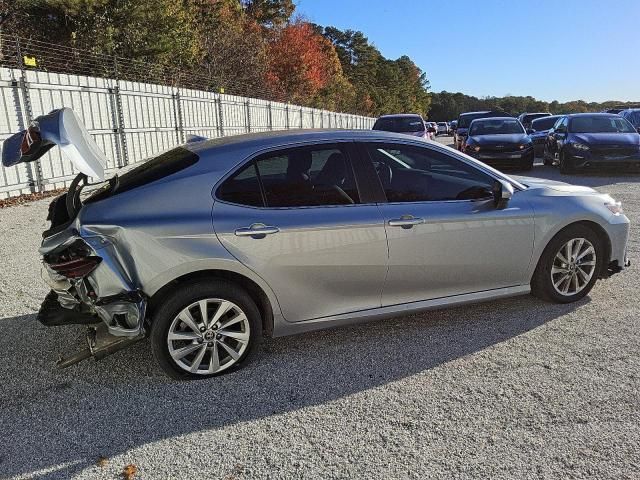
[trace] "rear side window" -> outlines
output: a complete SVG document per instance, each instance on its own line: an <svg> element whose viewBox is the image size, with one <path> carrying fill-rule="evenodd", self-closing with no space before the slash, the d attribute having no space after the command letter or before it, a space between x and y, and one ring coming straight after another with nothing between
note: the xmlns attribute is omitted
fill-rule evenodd
<svg viewBox="0 0 640 480"><path fill-rule="evenodd" d="M359 203L359 196L350 162L345 151L339 146L329 145L320 147L290 149L262 156L252 162L222 184L217 193L219 199L233 203L250 206L283 207L295 207L345 205Z"/></svg>
<svg viewBox="0 0 640 480"><path fill-rule="evenodd" d="M96 191L93 195L88 198L84 203L90 203L149 184L160 179L167 177L187 168L197 163L199 159L198 155L183 147L178 147L159 155L122 174L117 174L117 181L110 182L109 185Z"/></svg>

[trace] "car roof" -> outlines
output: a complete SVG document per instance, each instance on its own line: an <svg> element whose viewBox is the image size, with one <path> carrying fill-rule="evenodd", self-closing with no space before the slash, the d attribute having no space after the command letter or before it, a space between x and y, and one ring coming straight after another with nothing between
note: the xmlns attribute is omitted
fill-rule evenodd
<svg viewBox="0 0 640 480"><path fill-rule="evenodd" d="M492 112L490 111L474 111L472 112L465 112L460 114L460 116L463 116L477 114L483 114Z"/></svg>
<svg viewBox="0 0 640 480"><path fill-rule="evenodd" d="M292 130L269 131L228 136L205 140L186 144L185 147L197 154L214 149L231 148L253 149L258 150L297 143L355 140L378 139L382 138L392 140L396 139L403 140L408 139L406 134L374 130L321 129L296 129Z"/></svg>
<svg viewBox="0 0 640 480"><path fill-rule="evenodd" d="M584 112L582 113L578 113L563 115L570 118L581 117L593 116L608 117L619 117L619 115L617 114L602 112Z"/></svg>
<svg viewBox="0 0 640 480"><path fill-rule="evenodd" d="M475 119L471 123L478 122L496 120L516 120L517 122L517 119L513 117L498 116L496 117L486 117Z"/></svg>
<svg viewBox="0 0 640 480"><path fill-rule="evenodd" d="M393 118L412 117L418 117L422 118L422 116L418 114L412 113L406 113L402 114L389 114L378 117L379 119L384 118Z"/></svg>

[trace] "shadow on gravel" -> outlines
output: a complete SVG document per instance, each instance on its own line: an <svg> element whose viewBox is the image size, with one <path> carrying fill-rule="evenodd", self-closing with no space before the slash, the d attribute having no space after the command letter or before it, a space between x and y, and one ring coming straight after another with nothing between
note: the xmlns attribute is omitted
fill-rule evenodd
<svg viewBox="0 0 640 480"><path fill-rule="evenodd" d="M53 364L58 354L66 348L77 348L84 329L73 327L44 328L30 315L0 320L1 381L0 402L0 476L26 475L30 478L66 478L95 464L99 456L111 457L142 445L168 439L180 443L179 436L259 419L329 402L411 376L464 356L486 349L536 328L585 304L589 299L570 305L547 304L528 296L515 298L293 337L266 340L261 350L244 369L210 380L181 383L170 381L155 368L147 341L98 362L88 361L63 371L56 370ZM502 367L497 359L494 370L486 375L498 375Z"/></svg>

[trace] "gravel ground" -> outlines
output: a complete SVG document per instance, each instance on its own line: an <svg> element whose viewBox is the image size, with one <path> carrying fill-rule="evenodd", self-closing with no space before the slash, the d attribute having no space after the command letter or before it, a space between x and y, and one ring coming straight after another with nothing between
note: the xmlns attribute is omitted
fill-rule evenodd
<svg viewBox="0 0 640 480"><path fill-rule="evenodd" d="M640 478L640 376L638 310L638 267L598 284L589 297L574 305L547 304L529 296L440 311L359 326L266 341L262 350L244 370L209 381L175 383L164 377L154 365L146 341L97 363L90 361L60 372L53 365L59 353L78 346L84 331L79 327L44 328L35 321L35 313L47 290L40 278L37 250L48 200L0 209L3 241L0 245L0 417L0 478L119 478L126 464L135 464L138 478L508 478ZM639 264L636 227L640 222L640 177L575 177L563 180L592 186L621 200L634 225L630 246L630 259ZM555 169L537 166L531 175L560 179Z"/></svg>

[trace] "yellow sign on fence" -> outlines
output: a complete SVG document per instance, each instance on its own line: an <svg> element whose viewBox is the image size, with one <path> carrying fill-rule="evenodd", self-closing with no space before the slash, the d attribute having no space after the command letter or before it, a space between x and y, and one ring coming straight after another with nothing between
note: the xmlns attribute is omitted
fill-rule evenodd
<svg viewBox="0 0 640 480"><path fill-rule="evenodd" d="M35 57L25 55L24 57L23 55L23 62L25 66L35 67L37 66L37 62Z"/></svg>

